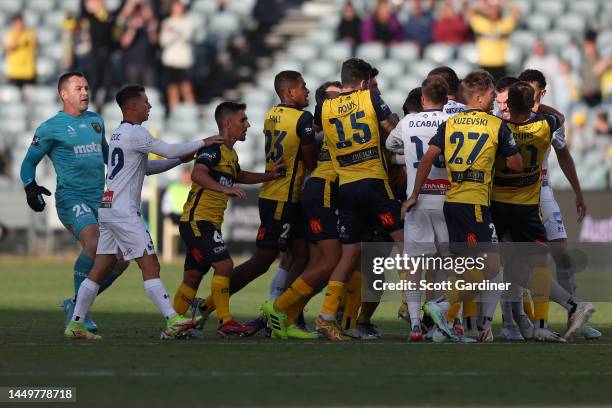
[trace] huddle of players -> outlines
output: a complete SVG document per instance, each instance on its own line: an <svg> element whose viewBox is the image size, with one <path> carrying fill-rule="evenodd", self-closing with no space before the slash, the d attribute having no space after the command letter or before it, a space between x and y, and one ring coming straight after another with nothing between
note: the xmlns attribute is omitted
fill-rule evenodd
<svg viewBox="0 0 612 408"><path fill-rule="evenodd" d="M184 278L173 299L176 312L207 316L216 309L219 335L250 335L266 325L262 317L243 325L234 321L229 310L229 297L266 272L281 252L283 271L278 296L263 303L262 309L273 338L315 339L320 335L307 330L300 318L307 302L327 285L321 312L315 321L317 332L332 340L380 337L369 321L377 303L361 303L360 244L381 236L412 256L447 252L442 243L452 242L451 253L488 253L485 270L469 270L462 276L466 281L501 280L496 230L501 237L507 234L516 242L544 242L547 236L539 212L541 167L560 122L555 116L534 113L534 89L522 80L509 86L505 120L491 115L495 94L492 76L483 71L474 71L463 80L458 92L456 74L446 66L434 70L422 84L419 112L409 114L401 121L388 109L375 85L376 70L363 60L351 58L342 64L341 83L328 82L319 87L314 117L306 110L309 92L300 73L286 70L276 76L274 85L281 102L267 113L264 122L266 173L262 175L241 171L233 144L210 145L198 151L192 178L194 182L180 221L180 233L187 246ZM473 307L475 294L453 290L429 295L423 309L437 328L438 339L457 341L492 341L491 323L500 292L486 293L481 298L480 313L466 314ZM244 192L233 183L263 183L258 201L261 223L256 239L256 251L249 260L234 268L220 232L228 196L244 197ZM531 289L536 311L532 337L544 341L563 341L584 325L594 310L590 303L576 301L567 291L559 302L569 310L568 331L563 338L549 330L546 323L552 282L545 261L546 252L541 249L528 257L528 274L521 283ZM215 115L220 132L243 134L232 140L243 140L248 124L245 105L226 102L219 106ZM390 181L385 141L388 149L405 157L408 199L402 204ZM404 297L412 327L411 341L423 340L420 316L422 294L413 290ZM463 327L447 325L447 312L463 303L469 336L464 337ZM215 269L209 298L195 298L201 279L211 266ZM465 98L467 107L454 100L459 93ZM506 265L507 269L525 270L524 265ZM396 185L406 184L401 170ZM512 134L526 136L516 141ZM415 275L404 279L420 279Z"/></svg>

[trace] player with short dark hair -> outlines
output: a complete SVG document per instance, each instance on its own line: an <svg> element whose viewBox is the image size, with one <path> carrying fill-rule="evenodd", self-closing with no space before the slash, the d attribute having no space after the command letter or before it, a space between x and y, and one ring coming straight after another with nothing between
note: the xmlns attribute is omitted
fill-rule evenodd
<svg viewBox="0 0 612 408"><path fill-rule="evenodd" d="M434 76L440 76L447 82L449 90L447 97L447 102L444 107L443 111L450 115L454 115L465 110L465 104L461 103L459 100L462 96L460 89L461 82L453 69L447 66L441 66L436 68L435 68L429 72L427 77Z"/></svg>

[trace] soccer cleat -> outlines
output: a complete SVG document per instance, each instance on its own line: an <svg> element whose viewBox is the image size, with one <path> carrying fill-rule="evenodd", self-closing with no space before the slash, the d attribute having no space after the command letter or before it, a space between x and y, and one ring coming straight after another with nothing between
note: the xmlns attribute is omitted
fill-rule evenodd
<svg viewBox="0 0 612 408"><path fill-rule="evenodd" d="M537 341L544 342L548 342L567 343L567 340L559 335L558 333L552 332L549 328L543 327L545 328L534 328L533 338Z"/></svg>
<svg viewBox="0 0 612 408"><path fill-rule="evenodd" d="M201 316L196 317L198 318L192 319L181 315L177 315L167 320L167 325L160 335L160 339L176 339L186 337L187 333L186 332L195 327L201 322L202 318Z"/></svg>
<svg viewBox="0 0 612 408"><path fill-rule="evenodd" d="M517 325L513 321L510 323L505 323L502 327L500 336L504 339L508 341L524 341L524 337L522 336L520 331Z"/></svg>
<svg viewBox="0 0 612 408"><path fill-rule="evenodd" d="M208 318L213 311L207 310L201 310L205 305L204 299L197 297L193 299L193 300L190 306L189 312L190 312L191 319L195 319L201 316L201 319L197 325L195 329L202 330L205 323Z"/></svg>
<svg viewBox="0 0 612 408"><path fill-rule="evenodd" d="M375 340L382 339L382 336L378 330L376 326L369 322L362 323L357 323L356 329L363 333L362 339L367 340Z"/></svg>
<svg viewBox="0 0 612 408"><path fill-rule="evenodd" d="M432 340L435 343L453 342L460 343L476 343L477 341L476 339L468 338L470 337L458 336L456 333L452 332L452 337L449 337L444 333L436 327L433 329Z"/></svg>
<svg viewBox="0 0 612 408"><path fill-rule="evenodd" d="M319 316L315 320L315 326L316 330L322 334L330 340L335 341L343 341L350 340L350 337L343 335L341 330L339 326L335 320L325 320L323 317Z"/></svg>
<svg viewBox="0 0 612 408"><path fill-rule="evenodd" d="M403 302L400 306L397 313L398 318L402 319L408 322L409 323L411 323L408 306L407 304Z"/></svg>
<svg viewBox="0 0 612 408"><path fill-rule="evenodd" d="M76 305L73 298L68 298L63 301L61 306L63 309L66 316L65 324L68 325L72 318L74 311ZM85 321L84 322L85 326L90 332L94 332L98 330L97 325L92 320L88 312L85 317Z"/></svg>
<svg viewBox="0 0 612 408"><path fill-rule="evenodd" d="M528 340L534 338L534 330L535 328L533 323L529 319L527 315L521 314L518 318L517 322L519 327L520 332L524 339Z"/></svg>
<svg viewBox="0 0 612 408"><path fill-rule="evenodd" d="M563 337L566 339L568 339L579 329L587 322L590 317L595 311L594 306L589 302L579 302L574 313L568 318L567 330Z"/></svg>
<svg viewBox="0 0 612 408"><path fill-rule="evenodd" d="M419 342L423 341L423 334L420 326L417 325L412 328L410 335L410 339L409 337L410 342Z"/></svg>
<svg viewBox="0 0 612 408"><path fill-rule="evenodd" d="M441 343L449 341L449 337L445 336L437 327L432 330L432 341L435 343Z"/></svg>
<svg viewBox="0 0 612 408"><path fill-rule="evenodd" d="M301 327L296 324L292 324L286 328L286 333L288 338L290 339L311 340L315 340L320 338L319 334L315 332L310 332L301 328Z"/></svg>
<svg viewBox="0 0 612 408"><path fill-rule="evenodd" d="M483 329L480 333L478 340L480 342L493 342L494 338L493 333L491 328L487 328L489 329Z"/></svg>
<svg viewBox="0 0 612 408"><path fill-rule="evenodd" d="M447 322L445 313L439 305L434 301L427 301L423 307L424 312L429 315L437 327L447 338L452 339L457 336L450 330L449 330Z"/></svg>
<svg viewBox="0 0 612 408"><path fill-rule="evenodd" d="M246 326L250 326L254 327L254 331L249 334L244 334L244 336L249 337L254 335L260 331L266 329L267 327L267 322L264 316L258 316L258 317L252 320L245 323L243 324Z"/></svg>
<svg viewBox="0 0 612 408"><path fill-rule="evenodd" d="M431 328L430 328L425 332L424 336L424 340L431 341L433 341L433 337L436 330L435 326ZM423 327L420 328L423 330Z"/></svg>
<svg viewBox="0 0 612 408"><path fill-rule="evenodd" d="M65 329L64 334L65 337L71 339L96 340L100 340L102 337L91 332L87 329L84 323L79 323L70 321Z"/></svg>
<svg viewBox="0 0 612 408"><path fill-rule="evenodd" d="M287 334L286 323L287 318L285 313L276 311L274 308L274 300L267 300L261 305L261 310L266 318L274 336L273 338L277 338L286 339L288 338Z"/></svg>
<svg viewBox="0 0 612 408"><path fill-rule="evenodd" d="M581 332L585 339L589 340L596 339L600 338L602 335L602 333L588 324L582 325Z"/></svg>
<svg viewBox="0 0 612 408"><path fill-rule="evenodd" d="M463 326L461 322L458 318L456 318L453 324L452 329L457 335L461 337L465 336L465 331Z"/></svg>
<svg viewBox="0 0 612 408"><path fill-rule="evenodd" d="M252 333L256 328L252 326L243 325L232 319L225 322L219 325L217 329L217 334L223 337L227 337L233 335L240 335L238 336L248 335L248 333Z"/></svg>
<svg viewBox="0 0 612 408"><path fill-rule="evenodd" d="M480 336L480 333L478 329L474 327L474 328L469 329L465 330L464 336L467 338L478 340Z"/></svg>

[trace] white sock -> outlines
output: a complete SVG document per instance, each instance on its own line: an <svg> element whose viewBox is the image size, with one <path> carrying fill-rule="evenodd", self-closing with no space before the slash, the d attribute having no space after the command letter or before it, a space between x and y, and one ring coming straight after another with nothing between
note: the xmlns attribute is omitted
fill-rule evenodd
<svg viewBox="0 0 612 408"><path fill-rule="evenodd" d="M489 327L492 320L494 316L497 305L500 299L502 294L502 290L489 290L481 292L481 307L482 309L480 314L482 318L481 325L485 329ZM490 282L498 284L502 282L502 274L498 273L494 278L490 279Z"/></svg>
<svg viewBox="0 0 612 408"><path fill-rule="evenodd" d="M152 301L157 307L165 319L169 319L177 315L170 301L170 298L160 278L144 280L144 286L145 290Z"/></svg>
<svg viewBox="0 0 612 408"><path fill-rule="evenodd" d="M418 290L411 290L406 292L406 296L408 309L411 321L411 325L412 327L416 326L420 326L420 319L421 301L422 291Z"/></svg>
<svg viewBox="0 0 612 408"><path fill-rule="evenodd" d="M269 292L269 299L274 300L282 294L286 289L289 285L288 284L289 275L290 271L286 270L279 266L277 270L270 283Z"/></svg>
<svg viewBox="0 0 612 408"><path fill-rule="evenodd" d="M78 291L77 296L76 304L73 315L71 321L79 323L83 323L85 315L86 315L94 302L100 287L100 285L91 280L87 278L81 283Z"/></svg>
<svg viewBox="0 0 612 408"><path fill-rule="evenodd" d="M557 266L556 271L558 283L568 292L572 295L575 295L576 288L575 279L575 272L573 268L565 268Z"/></svg>
<svg viewBox="0 0 612 408"><path fill-rule="evenodd" d="M573 299L571 294L567 291L555 280L551 280L550 300L560 305L565 308L569 312L574 312L576 304Z"/></svg>

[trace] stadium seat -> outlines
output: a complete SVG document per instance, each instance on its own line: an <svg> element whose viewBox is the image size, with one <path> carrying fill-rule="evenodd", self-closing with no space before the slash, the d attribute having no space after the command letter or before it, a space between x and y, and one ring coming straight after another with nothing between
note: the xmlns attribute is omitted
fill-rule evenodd
<svg viewBox="0 0 612 408"><path fill-rule="evenodd" d="M309 62L316 59L319 54L319 48L316 44L298 43L289 47L288 51L288 55L290 59L294 59L305 62Z"/></svg>
<svg viewBox="0 0 612 408"><path fill-rule="evenodd" d="M522 12L523 16L527 15L531 12L532 8L532 2L529 0L514 0L513 2Z"/></svg>
<svg viewBox="0 0 612 408"><path fill-rule="evenodd" d="M366 43L358 46L356 52L356 56L369 62L374 65L380 60L385 59L385 51L384 46L378 43Z"/></svg>
<svg viewBox="0 0 612 408"><path fill-rule="evenodd" d="M199 114L197 105L193 104L186 104L182 103L174 107L174 109L170 112L169 119L172 121L197 121L198 115Z"/></svg>
<svg viewBox="0 0 612 408"><path fill-rule="evenodd" d="M608 29L610 30L601 31L597 37L597 42L598 50L601 55L612 55L612 30Z"/></svg>
<svg viewBox="0 0 612 408"><path fill-rule="evenodd" d="M391 59L404 62L405 64L409 64L414 62L419 59L419 50L417 46L413 44L409 43L402 43L389 46L390 52L390 57Z"/></svg>
<svg viewBox="0 0 612 408"><path fill-rule="evenodd" d="M57 73L58 62L51 59L43 57L39 57L36 64L37 82L43 84L48 83L54 81Z"/></svg>
<svg viewBox="0 0 612 408"><path fill-rule="evenodd" d="M338 65L334 62L326 60L316 60L306 65L307 72L309 75L316 76L320 78L332 78L336 76L338 69Z"/></svg>
<svg viewBox="0 0 612 408"><path fill-rule="evenodd" d="M544 42L549 52L553 53L558 54L561 50L569 45L571 41L571 36L568 32L558 29L547 32L543 39Z"/></svg>
<svg viewBox="0 0 612 408"><path fill-rule="evenodd" d="M249 113L250 107L259 106L269 106L272 102L273 94L264 88L255 88L244 93L241 99L241 101L247 104L247 114ZM309 85L307 83L307 88Z"/></svg>
<svg viewBox="0 0 612 408"><path fill-rule="evenodd" d="M563 1L553 0L540 0L535 3L535 11L539 13L545 14L549 16L555 18L553 17L559 16L563 14L565 10L565 4Z"/></svg>
<svg viewBox="0 0 612 408"><path fill-rule="evenodd" d="M20 119L24 119L27 114L27 108L25 104L19 103L2 103L0 106L0 120L9 121L9 122L13 120Z"/></svg>
<svg viewBox="0 0 612 408"><path fill-rule="evenodd" d="M218 9L218 5L216 0L195 0L191 7L193 11L207 15L211 15L215 13Z"/></svg>
<svg viewBox="0 0 612 408"><path fill-rule="evenodd" d="M0 103L17 103L21 101L21 92L19 88L13 85L2 85L0 88Z"/></svg>
<svg viewBox="0 0 612 408"><path fill-rule="evenodd" d="M454 70L459 78L459 80L463 78L473 71L475 67L474 64L470 64L470 63L460 59L456 59L448 63L448 66Z"/></svg>
<svg viewBox="0 0 612 408"><path fill-rule="evenodd" d="M337 14L330 14L321 18L319 25L321 27L328 29L336 29L338 26L340 22L340 15L339 13Z"/></svg>
<svg viewBox="0 0 612 408"><path fill-rule="evenodd" d="M206 15L202 13L194 11L190 11L187 15L189 19L193 22L194 30L193 43L197 44L201 44L206 40L208 33L208 25Z"/></svg>
<svg viewBox="0 0 612 408"><path fill-rule="evenodd" d="M421 86L421 82L425 79L412 74L407 74L398 79L394 81L394 87L398 90L402 91L404 95L404 98L406 98L409 92L413 89Z"/></svg>
<svg viewBox="0 0 612 408"><path fill-rule="evenodd" d="M33 10L27 9L28 10L24 10L23 14L25 25L28 27L38 27L40 23L41 19L41 15L37 12ZM2 22L0 21L3 24Z"/></svg>
<svg viewBox="0 0 612 408"><path fill-rule="evenodd" d="M339 64L347 59L351 57L351 48L348 43L342 42L336 42L322 49L322 54L324 58L337 62Z"/></svg>
<svg viewBox="0 0 612 408"><path fill-rule="evenodd" d="M506 50L506 60L507 66L511 72L517 72L521 70L524 59L524 54L526 50L510 44Z"/></svg>
<svg viewBox="0 0 612 408"><path fill-rule="evenodd" d="M446 44L440 43L435 43L427 46L424 51L424 57L434 62L439 65L447 65L447 62L453 58L454 48Z"/></svg>
<svg viewBox="0 0 612 408"><path fill-rule="evenodd" d="M421 60L415 62L409 66L410 72L417 77L423 80L427 77L428 73L438 65L430 61L426 60Z"/></svg>
<svg viewBox="0 0 612 408"><path fill-rule="evenodd" d="M37 27L35 30L36 35L39 49L42 49L48 45L60 43L57 41L58 35L58 30L53 28L43 26L41 27Z"/></svg>
<svg viewBox="0 0 612 408"><path fill-rule="evenodd" d="M291 70L295 71L302 72L304 66L303 61L295 59L285 59L278 60L272 67L271 71L276 73L287 70ZM307 67L310 64L306 64Z"/></svg>
<svg viewBox="0 0 612 408"><path fill-rule="evenodd" d="M479 52L475 44L469 43L461 46L458 53L459 59L463 60L473 65L477 65L479 61Z"/></svg>
<svg viewBox="0 0 612 408"><path fill-rule="evenodd" d="M226 11L231 12L239 17L242 25L248 25L252 18L252 13L256 0L245 0L235 1L236 0L228 2L226 6Z"/></svg>
<svg viewBox="0 0 612 408"><path fill-rule="evenodd" d="M5 13L10 16L24 9L24 1L22 0L12 0L8 1L4 0L6 1L0 1L0 14Z"/></svg>
<svg viewBox="0 0 612 408"><path fill-rule="evenodd" d="M552 23L551 19L548 15L540 13L536 13L526 17L525 20L527 27L532 31L536 33L540 34L544 33L550 29Z"/></svg>
<svg viewBox="0 0 612 408"><path fill-rule="evenodd" d="M63 108L58 102L55 103L50 103L32 104L30 109L28 122L28 126L31 131L34 131L40 124L56 114Z"/></svg>
<svg viewBox="0 0 612 408"><path fill-rule="evenodd" d="M320 27L316 30L314 30L309 33L304 40L306 43L313 44L320 46L320 47L327 46L335 41L335 29L327 29Z"/></svg>
<svg viewBox="0 0 612 408"><path fill-rule="evenodd" d="M33 86L30 92L31 103L38 105L59 103L59 97L57 88L53 86Z"/></svg>
<svg viewBox="0 0 612 408"><path fill-rule="evenodd" d="M385 77L394 79L399 78L405 73L405 66L402 62L392 59L384 60L377 63L375 67L379 70L380 74L378 75L384 75Z"/></svg>
<svg viewBox="0 0 612 408"><path fill-rule="evenodd" d="M56 9L54 0L27 0L26 9L33 10L38 11L36 12L46 13Z"/></svg>
<svg viewBox="0 0 612 408"><path fill-rule="evenodd" d="M224 41L230 37L238 32L240 27L240 21L238 16L230 12L220 12L215 14L210 17L210 23L209 27L211 32L215 33L217 35Z"/></svg>
<svg viewBox="0 0 612 408"><path fill-rule="evenodd" d="M408 94L400 90L395 89L384 92L382 96L385 102L394 113L398 114L400 118L403 117L403 113L402 108L404 102Z"/></svg>
<svg viewBox="0 0 612 408"><path fill-rule="evenodd" d="M193 120L185 120L171 119L167 122L168 130L178 135L182 138L194 138L199 137L200 131L200 127L197 118Z"/></svg>
<svg viewBox="0 0 612 408"><path fill-rule="evenodd" d="M60 42L51 42L40 48L40 55L50 58L50 59L58 62L62 62L64 58L65 54L65 49L64 45Z"/></svg>
<svg viewBox="0 0 612 408"><path fill-rule="evenodd" d="M586 22L584 17L580 15L576 14L566 14L556 19L556 27L560 30L568 32L576 39L583 39L586 28Z"/></svg>
<svg viewBox="0 0 612 408"><path fill-rule="evenodd" d="M594 19L597 15L599 11L600 7L600 3L596 0L582 0L578 1L569 1L569 13L574 14L578 14L583 16L589 19Z"/></svg>
<svg viewBox="0 0 612 408"><path fill-rule="evenodd" d="M60 8L64 11L70 13L74 15L78 15L80 8L80 0L63 0L59 1L59 3Z"/></svg>
<svg viewBox="0 0 612 408"><path fill-rule="evenodd" d="M45 27L52 28L56 30L62 30L65 19L65 12L61 10L48 11L50 12L45 13L44 21Z"/></svg>

